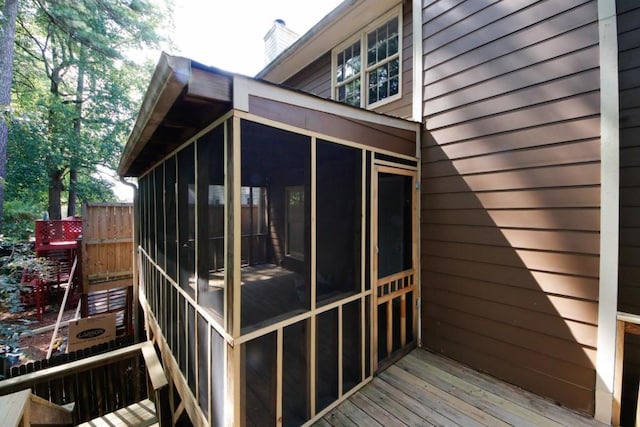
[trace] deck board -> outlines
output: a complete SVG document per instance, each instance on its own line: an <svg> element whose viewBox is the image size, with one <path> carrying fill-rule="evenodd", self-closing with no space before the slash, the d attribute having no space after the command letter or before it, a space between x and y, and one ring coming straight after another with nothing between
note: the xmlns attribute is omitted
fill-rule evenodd
<svg viewBox="0 0 640 427"><path fill-rule="evenodd" d="M372 425L371 421L385 425L415 425L504 426L508 425L529 426L556 426L599 427L604 425L591 418L574 412L536 395L473 370L449 359L418 348L381 373L359 391L324 415L314 426L328 426Z"/></svg>
<svg viewBox="0 0 640 427"><path fill-rule="evenodd" d="M141 427L155 427L159 425L155 413L155 405L151 400L146 399L137 403L79 425L79 427L128 427L132 426Z"/></svg>

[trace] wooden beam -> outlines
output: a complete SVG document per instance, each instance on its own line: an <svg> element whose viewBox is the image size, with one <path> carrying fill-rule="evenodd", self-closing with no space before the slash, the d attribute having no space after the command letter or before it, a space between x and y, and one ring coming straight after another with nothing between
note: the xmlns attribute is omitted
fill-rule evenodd
<svg viewBox="0 0 640 427"><path fill-rule="evenodd" d="M640 325L624 322L624 332L627 333L635 335L640 335Z"/></svg>
<svg viewBox="0 0 640 427"><path fill-rule="evenodd" d="M201 69L192 67L190 79L187 90L187 95L191 97L203 98L217 101L232 102L231 94L232 78L224 74L215 74L210 71L206 71Z"/></svg>
<svg viewBox="0 0 640 427"><path fill-rule="evenodd" d="M620 425L622 384L623 376L624 342L625 322L620 320L617 321L615 348L615 360L613 392L612 415L611 424L615 427Z"/></svg>
<svg viewBox="0 0 640 427"><path fill-rule="evenodd" d="M144 99L135 124L125 148L118 167L119 175L126 176L135 159L144 147L182 92L189 79L190 69L190 59L175 57L163 53L159 61Z"/></svg>
<svg viewBox="0 0 640 427"><path fill-rule="evenodd" d="M400 297L401 302L400 309L400 333L401 347L404 347L406 344L406 303L407 299L406 298L406 294L402 294Z"/></svg>
<svg viewBox="0 0 640 427"><path fill-rule="evenodd" d="M150 340L141 344L140 349L144 358L146 367L152 387L157 390L167 386L168 382L160 361L156 354L154 346Z"/></svg>
<svg viewBox="0 0 640 427"><path fill-rule="evenodd" d="M283 354L284 350L283 339L283 329L278 329L276 334L277 338L276 353L276 417L275 422L276 426L283 426Z"/></svg>
<svg viewBox="0 0 640 427"><path fill-rule="evenodd" d="M393 304L392 300L389 300L383 304L386 304L387 316L386 314L387 320L387 334L386 338L387 352L387 358L391 355L393 348Z"/></svg>
<svg viewBox="0 0 640 427"><path fill-rule="evenodd" d="M636 408L635 427L639 427L640 425L640 386L639 386L637 395Z"/></svg>

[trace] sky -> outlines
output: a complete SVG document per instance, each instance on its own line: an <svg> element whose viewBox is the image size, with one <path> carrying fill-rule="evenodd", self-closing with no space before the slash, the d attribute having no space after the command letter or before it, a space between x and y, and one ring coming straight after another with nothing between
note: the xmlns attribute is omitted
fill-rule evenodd
<svg viewBox="0 0 640 427"><path fill-rule="evenodd" d="M175 0L174 21L175 28L172 38L178 49L175 53L188 57L204 64L247 75L253 76L265 66L264 43L263 37L273 25L273 20L283 19L290 29L302 35L338 5L342 0L234 0L230 1L218 0Z"/></svg>
<svg viewBox="0 0 640 427"><path fill-rule="evenodd" d="M283 19L288 27L301 36L337 6L343 0L174 0L173 29L171 36L175 49L167 53L187 57L203 64L250 76L257 74L265 65L264 37L276 19ZM130 201L134 198L131 188L120 183L116 180L113 184L116 195L121 201ZM100 171L100 175L106 179L114 176L105 171Z"/></svg>

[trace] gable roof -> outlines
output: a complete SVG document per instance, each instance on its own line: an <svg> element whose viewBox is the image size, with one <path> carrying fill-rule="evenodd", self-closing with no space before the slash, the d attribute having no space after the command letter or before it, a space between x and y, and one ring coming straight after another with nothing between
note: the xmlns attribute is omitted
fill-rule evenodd
<svg viewBox="0 0 640 427"><path fill-rule="evenodd" d="M162 53L151 80L137 118L122 155L117 171L120 176L134 176L140 173L144 165L160 159L166 152L176 148L218 117L232 107L232 74L216 68L205 66L187 58L172 56Z"/></svg>
<svg viewBox="0 0 640 427"><path fill-rule="evenodd" d="M257 78L276 83L284 82L323 54L330 50L388 11L402 2L402 0L345 0L288 48L256 75Z"/></svg>

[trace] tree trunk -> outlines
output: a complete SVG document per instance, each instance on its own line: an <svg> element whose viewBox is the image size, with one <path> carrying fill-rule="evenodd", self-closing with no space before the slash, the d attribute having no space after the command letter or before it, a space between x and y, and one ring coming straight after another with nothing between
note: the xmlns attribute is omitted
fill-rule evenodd
<svg viewBox="0 0 640 427"><path fill-rule="evenodd" d="M63 190L63 184L62 179L64 171L56 169L49 172L49 180L48 203L48 207L49 219L54 220L61 220L61 194Z"/></svg>
<svg viewBox="0 0 640 427"><path fill-rule="evenodd" d="M77 177L78 173L77 168L73 167L70 169L69 180L68 201L67 216L72 217L76 215L77 207Z"/></svg>
<svg viewBox="0 0 640 427"><path fill-rule="evenodd" d="M81 47L78 73L78 77L76 91L76 116L74 122L74 132L75 140L74 149L80 146L81 138L82 112L84 89L84 81L85 69L84 62L85 56L83 47ZM68 198L68 207L67 216L72 217L76 215L77 205L77 182L78 170L77 165L78 161L75 155L71 162Z"/></svg>
<svg viewBox="0 0 640 427"><path fill-rule="evenodd" d="M4 19L0 28L0 230L2 229L3 223L3 209L7 151L8 135L8 125L5 112L9 108L11 97L11 88L13 72L13 47L15 34L18 0L5 0L2 12Z"/></svg>

